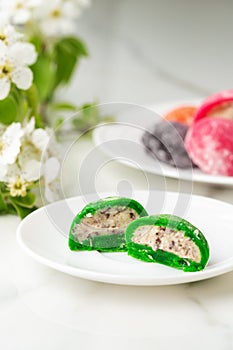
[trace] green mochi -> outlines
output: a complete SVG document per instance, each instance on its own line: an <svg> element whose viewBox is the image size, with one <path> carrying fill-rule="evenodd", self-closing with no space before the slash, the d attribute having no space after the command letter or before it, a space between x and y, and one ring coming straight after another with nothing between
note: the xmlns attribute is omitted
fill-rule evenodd
<svg viewBox="0 0 233 350"><path fill-rule="evenodd" d="M186 272L193 272L203 270L208 262L209 256L209 245L203 234L197 228L187 221L179 217L166 214L154 215L138 219L129 224L126 230L126 239L128 254L129 255L135 258L143 261L163 264L178 269L180 269ZM184 233L184 237L188 237L199 249L200 253L200 261L198 262L192 260L186 257L185 258L171 252L160 249L154 250L150 245L146 245L135 243L133 240L135 232L140 226L156 226L162 228L168 228L177 231L181 231Z"/></svg>
<svg viewBox="0 0 233 350"><path fill-rule="evenodd" d="M115 197L107 197L96 202L92 202L86 205L75 217L71 225L69 235L68 245L71 250L96 250L104 252L121 252L126 251L125 228L121 233L107 234L100 234L86 239L80 242L74 234L74 230L77 225L81 224L83 219L89 215L93 215L101 209L117 207L124 207L133 209L140 217L148 215L148 214L142 205L135 200L129 198ZM94 227L92 231L95 231Z"/></svg>

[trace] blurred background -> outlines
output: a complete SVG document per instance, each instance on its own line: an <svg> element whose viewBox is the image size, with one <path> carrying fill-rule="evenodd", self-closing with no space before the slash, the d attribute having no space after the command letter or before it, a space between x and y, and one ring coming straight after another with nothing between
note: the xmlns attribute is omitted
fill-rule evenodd
<svg viewBox="0 0 233 350"><path fill-rule="evenodd" d="M194 1L188 0L120 0L116 1L102 0L93 0L92 5L78 21L78 34L87 44L90 55L89 59L82 61L75 77L69 87L66 87L65 93L73 102L80 103L98 98L99 102L108 102L117 101L151 105L159 101L199 98L224 89L232 88L233 53L232 40L233 26L232 22L233 0L198 0Z"/></svg>

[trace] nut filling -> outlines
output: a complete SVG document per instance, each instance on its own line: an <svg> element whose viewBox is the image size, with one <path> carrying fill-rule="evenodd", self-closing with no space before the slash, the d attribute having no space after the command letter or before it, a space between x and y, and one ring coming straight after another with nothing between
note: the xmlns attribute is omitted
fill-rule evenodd
<svg viewBox="0 0 233 350"><path fill-rule="evenodd" d="M155 251L159 249L164 251L173 253L182 258L187 258L192 260L198 263L201 259L201 255L199 249L195 244L189 237L185 237L183 231L177 231L173 229L166 227L145 225L138 227L134 234L132 241L138 244L145 245L149 246Z"/></svg>
<svg viewBox="0 0 233 350"><path fill-rule="evenodd" d="M79 242L81 242L94 236L104 235L117 234L124 233L125 229L131 222L139 217L139 215L134 209L122 206L115 206L113 207L107 207L100 210L96 211L94 215L89 213L82 219L81 223L75 225L72 230L73 234Z"/></svg>

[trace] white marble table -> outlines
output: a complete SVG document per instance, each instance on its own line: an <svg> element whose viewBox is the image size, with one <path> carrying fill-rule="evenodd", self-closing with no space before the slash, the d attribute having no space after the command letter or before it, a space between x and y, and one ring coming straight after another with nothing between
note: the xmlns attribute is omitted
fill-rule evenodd
<svg viewBox="0 0 233 350"><path fill-rule="evenodd" d="M16 242L15 232L20 219L12 216L0 217L0 349L9 350L58 350L66 348L91 349L167 349L171 347L183 349L202 349L206 348L214 350L224 349L229 350L233 349L233 272L205 281L175 286L157 287L131 287L93 282L69 276L41 265L30 258L20 249ZM106 181L96 178L97 191L107 191L117 187L124 178L124 185L133 178L133 189L146 189L139 171L114 163L111 168L105 168L99 176ZM193 192L233 202L233 189L221 188L206 185L196 184ZM74 149L77 159L77 163L81 163L82 159L94 147L90 140L84 138ZM65 176L63 181L67 196L76 194L80 192L75 176ZM171 190L176 190L177 181L169 179L166 187ZM160 182L159 176L152 175L155 190ZM64 167L64 172L69 172L71 165L68 160Z"/></svg>
<svg viewBox="0 0 233 350"><path fill-rule="evenodd" d="M85 350L100 349L144 350L165 349L190 349L233 350L233 272L210 280L184 285L161 287L130 287L104 284L83 280L60 273L37 263L20 250L16 242L15 232L20 220L12 216L0 217L0 350L52 350L75 349ZM232 87L232 45L232 2L228 0L198 1L174 0L149 0L145 2L130 0L125 1L93 0L93 6L81 19L78 25L78 34L87 41L90 53L90 59L82 63L77 75L65 95L75 102L81 103L99 98L101 102L121 101L150 105L158 101L202 97L214 91ZM116 189L125 184L121 180L131 180L134 189L146 189L145 179L140 172L115 163L110 167L103 170L96 182L97 191L106 191ZM233 189L199 184L194 184L193 192L233 203ZM65 195L70 196L81 192L75 176L67 163L66 170L70 175L64 178ZM92 146L91 141L83 140L76 153L77 162L81 162ZM178 180L167 179L167 190L178 191ZM158 189L161 179L157 176L151 175L152 189ZM221 53L216 55L216 42Z"/></svg>

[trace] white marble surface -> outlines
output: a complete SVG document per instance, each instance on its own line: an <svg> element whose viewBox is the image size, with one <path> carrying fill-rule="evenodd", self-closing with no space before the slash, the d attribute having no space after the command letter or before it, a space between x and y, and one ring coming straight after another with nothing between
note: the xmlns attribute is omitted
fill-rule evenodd
<svg viewBox="0 0 233 350"><path fill-rule="evenodd" d="M58 272L37 263L20 250L16 242L15 232L20 220L12 216L0 217L0 349L9 350L25 350L102 349L149 349L190 349L233 350L233 272L210 280L185 285L161 287L131 287L102 284L79 279ZM90 60L83 63L70 88L65 92L67 96L76 101L83 102L98 97L101 102L123 101L144 104L153 104L157 101L200 97L212 91L231 87L232 81L231 74L233 53L231 44L233 2L229 1L206 0L190 1L185 0L123 1L93 0L94 5L80 22L80 35L87 40L91 54ZM102 169L95 179L96 191L102 191L127 189L128 182L136 189L146 189L147 185L143 173L114 162ZM194 184L193 192L233 203L233 189L199 184ZM77 180L77 172L68 157L63 166L64 172L64 191L67 196L79 194L81 189ZM80 164L93 146L90 140L84 139L74 147L76 164ZM160 176L150 175L150 180L153 189L159 189L161 180ZM170 179L165 182L168 190L178 190L177 180ZM221 54L216 51L216 43Z"/></svg>

